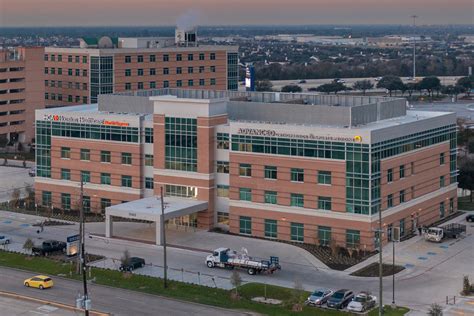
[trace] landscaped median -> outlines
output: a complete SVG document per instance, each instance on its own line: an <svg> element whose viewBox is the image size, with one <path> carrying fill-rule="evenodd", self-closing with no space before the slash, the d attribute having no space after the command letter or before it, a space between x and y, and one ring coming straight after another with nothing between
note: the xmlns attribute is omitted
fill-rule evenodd
<svg viewBox="0 0 474 316"><path fill-rule="evenodd" d="M234 295L235 291L231 291L183 283L175 281L169 281L168 289L164 289L162 279L153 277L124 273L117 271L92 268L91 275L95 284L103 285L163 296L197 303L232 309L247 310L267 315L345 315L346 313L333 310L323 310L312 307L305 307L299 312L292 311L295 303L307 297L309 293L292 289L256 283L251 283L243 285L238 288L238 298ZM75 268L72 264L39 257L30 257L23 254L0 251L0 266L16 268L54 276L54 275L79 280L80 276L74 273ZM262 297L266 293L267 298L280 299L283 303L278 306L268 305L254 302L250 299L257 297ZM384 315L396 316L403 315L408 312L408 308L400 308L393 310L389 308ZM368 315L377 315L377 311L373 311Z"/></svg>

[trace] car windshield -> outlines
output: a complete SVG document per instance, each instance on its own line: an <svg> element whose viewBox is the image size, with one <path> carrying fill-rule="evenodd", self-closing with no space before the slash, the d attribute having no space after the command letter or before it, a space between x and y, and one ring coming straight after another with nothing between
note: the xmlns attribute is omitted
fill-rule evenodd
<svg viewBox="0 0 474 316"><path fill-rule="evenodd" d="M344 292L336 292L333 296L333 298L340 299L342 299L344 296Z"/></svg>
<svg viewBox="0 0 474 316"><path fill-rule="evenodd" d="M51 278L46 278L42 281L47 282L48 282L52 280Z"/></svg>
<svg viewBox="0 0 474 316"><path fill-rule="evenodd" d="M320 297L324 295L325 294L321 291L316 291L314 292L313 292L312 296Z"/></svg>
<svg viewBox="0 0 474 316"><path fill-rule="evenodd" d="M366 302L367 300L368 299L364 296L358 296L353 300L356 302Z"/></svg>

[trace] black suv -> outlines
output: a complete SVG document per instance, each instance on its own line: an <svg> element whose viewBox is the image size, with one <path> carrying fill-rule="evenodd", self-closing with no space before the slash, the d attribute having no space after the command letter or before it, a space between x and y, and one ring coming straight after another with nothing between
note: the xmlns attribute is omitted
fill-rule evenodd
<svg viewBox="0 0 474 316"><path fill-rule="evenodd" d="M327 302L327 306L331 308L342 309L346 307L352 299L354 297L354 293L351 291L346 289L342 289L337 291L331 296Z"/></svg>
<svg viewBox="0 0 474 316"><path fill-rule="evenodd" d="M145 266L145 260L142 258L136 257L132 257L128 259L127 262L121 264L121 265L119 268L120 271L131 271L141 267Z"/></svg>
<svg viewBox="0 0 474 316"><path fill-rule="evenodd" d="M469 222L474 222L474 214L470 214L466 216L466 221Z"/></svg>

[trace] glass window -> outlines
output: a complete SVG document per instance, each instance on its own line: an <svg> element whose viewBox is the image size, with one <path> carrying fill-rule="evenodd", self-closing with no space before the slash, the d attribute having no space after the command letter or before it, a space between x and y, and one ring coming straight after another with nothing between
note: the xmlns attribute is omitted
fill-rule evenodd
<svg viewBox="0 0 474 316"><path fill-rule="evenodd" d="M176 54L176 61L182 61L182 54Z"/></svg>
<svg viewBox="0 0 474 316"><path fill-rule="evenodd" d="M122 153L121 154L121 162L122 164L131 165L132 163L132 155L133 154L124 152Z"/></svg>
<svg viewBox="0 0 474 316"><path fill-rule="evenodd" d="M321 184L331 184L332 180L331 172L329 171L318 171L318 183Z"/></svg>
<svg viewBox="0 0 474 316"><path fill-rule="evenodd" d="M106 198L101 198L100 203L101 207L101 211L104 212L107 207L111 206L111 200Z"/></svg>
<svg viewBox="0 0 474 316"><path fill-rule="evenodd" d="M172 185L165 185L165 195L168 196L173 196L191 198L196 198L197 196L197 188L195 187L186 186Z"/></svg>
<svg viewBox="0 0 474 316"><path fill-rule="evenodd" d="M71 208L71 195L67 193L61 193L61 206L63 210L70 210Z"/></svg>
<svg viewBox="0 0 474 316"><path fill-rule="evenodd" d="M125 69L125 75L126 77L130 77L131 75L131 69Z"/></svg>
<svg viewBox="0 0 474 316"><path fill-rule="evenodd" d="M75 63L79 63L80 61L80 56L75 56Z"/></svg>
<svg viewBox="0 0 474 316"><path fill-rule="evenodd" d="M168 75L169 73L169 68L163 68L163 75Z"/></svg>
<svg viewBox="0 0 474 316"><path fill-rule="evenodd" d="M331 242L331 227L322 226L318 226L318 234L319 244L322 246L329 246Z"/></svg>
<svg viewBox="0 0 474 316"><path fill-rule="evenodd" d="M188 67L188 74L192 74L194 72L193 69L194 71L193 67Z"/></svg>
<svg viewBox="0 0 474 316"><path fill-rule="evenodd" d="M90 196L83 196L83 202L82 200L83 208L84 212L90 212L91 210L91 201Z"/></svg>
<svg viewBox="0 0 474 316"><path fill-rule="evenodd" d="M400 203L404 203L405 201L405 190L401 190L399 193L399 199Z"/></svg>
<svg viewBox="0 0 474 316"><path fill-rule="evenodd" d="M61 179L64 180L70 180L70 169L63 169L65 168L61 169Z"/></svg>
<svg viewBox="0 0 474 316"><path fill-rule="evenodd" d="M90 171L81 171L81 178L82 182L86 183L90 183L91 179L91 176Z"/></svg>
<svg viewBox="0 0 474 316"><path fill-rule="evenodd" d="M252 231L252 222L250 217L244 216L240 216L239 219L239 228L240 234L243 234L250 235Z"/></svg>
<svg viewBox="0 0 474 316"><path fill-rule="evenodd" d="M203 53L199 53L199 60L204 60L205 58L205 54Z"/></svg>
<svg viewBox="0 0 474 316"><path fill-rule="evenodd" d="M445 216L445 205L444 201L442 202L440 202L439 207L440 218L444 218Z"/></svg>
<svg viewBox="0 0 474 316"><path fill-rule="evenodd" d="M87 56L83 56L82 59L82 61L85 65L87 62Z"/></svg>
<svg viewBox="0 0 474 316"><path fill-rule="evenodd" d="M110 173L101 173L101 184L108 185L112 184L111 183L111 177Z"/></svg>
<svg viewBox="0 0 474 316"><path fill-rule="evenodd" d="M210 78L210 85L216 85L216 78Z"/></svg>
<svg viewBox="0 0 474 316"><path fill-rule="evenodd" d="M178 170L196 172L197 168L197 119L186 118L166 117L165 120L165 165L166 169Z"/></svg>
<svg viewBox="0 0 474 316"><path fill-rule="evenodd" d="M445 155L444 153L440 153L439 159L440 163L440 165L446 164L445 163Z"/></svg>
<svg viewBox="0 0 474 316"><path fill-rule="evenodd" d="M188 82L188 86L190 86L190 87L194 85L194 80L193 79L189 79Z"/></svg>
<svg viewBox="0 0 474 316"><path fill-rule="evenodd" d="M138 63L142 63L144 60L143 55L138 55L137 57L137 61Z"/></svg>
<svg viewBox="0 0 474 316"><path fill-rule="evenodd" d="M182 74L182 67L177 67L176 70L176 74Z"/></svg>
<svg viewBox="0 0 474 316"><path fill-rule="evenodd" d="M73 60L72 55L68 55L68 62L71 63L72 63Z"/></svg>
<svg viewBox="0 0 474 316"><path fill-rule="evenodd" d="M240 188L239 191L239 199L243 201L251 201L252 199L252 192L250 188Z"/></svg>
<svg viewBox="0 0 474 316"><path fill-rule="evenodd" d="M304 242L304 224L300 223L291 223L291 240L294 241L300 242Z"/></svg>
<svg viewBox="0 0 474 316"><path fill-rule="evenodd" d="M264 196L264 202L270 204L277 204L277 192L275 191L265 191Z"/></svg>
<svg viewBox="0 0 474 316"><path fill-rule="evenodd" d="M219 212L217 212L217 220L218 224L229 225L229 213Z"/></svg>
<svg viewBox="0 0 474 316"><path fill-rule="evenodd" d="M217 185L217 196L220 197L224 197L228 198L229 196L229 186L227 185Z"/></svg>
<svg viewBox="0 0 474 316"><path fill-rule="evenodd" d="M101 151L101 162L105 162L110 163L111 161L111 155L110 151Z"/></svg>
<svg viewBox="0 0 474 316"><path fill-rule="evenodd" d="M121 180L121 186L124 187L132 187L132 177L127 175L122 175Z"/></svg>
<svg viewBox="0 0 474 316"><path fill-rule="evenodd" d="M125 56L125 63L131 63L131 56Z"/></svg>
<svg viewBox="0 0 474 316"><path fill-rule="evenodd" d="M405 234L405 219L401 219L399 223L400 227L399 225L400 231L400 236L404 236Z"/></svg>
<svg viewBox="0 0 474 316"><path fill-rule="evenodd" d="M388 169L387 172L387 182L392 182L393 180L393 169Z"/></svg>
<svg viewBox="0 0 474 316"><path fill-rule="evenodd" d="M156 82L155 81L151 81L150 83L149 81L149 88L151 89L155 89L156 87Z"/></svg>
<svg viewBox="0 0 474 316"><path fill-rule="evenodd" d="M153 132L153 128L145 128L145 143L153 143L154 141Z"/></svg>
<svg viewBox="0 0 474 316"><path fill-rule="evenodd" d="M229 134L225 133L217 133L217 149L229 149Z"/></svg>
<svg viewBox="0 0 474 316"><path fill-rule="evenodd" d="M153 189L154 187L154 182L152 177L146 177L145 180L145 188L148 189Z"/></svg>
<svg viewBox="0 0 474 316"><path fill-rule="evenodd" d="M182 85L182 80L177 80L176 83L177 88L178 87L182 87L183 83Z"/></svg>
<svg viewBox="0 0 474 316"><path fill-rule="evenodd" d="M332 208L332 198L330 197L324 197L320 196L319 198L318 196L318 208L320 209L327 210L331 210Z"/></svg>
<svg viewBox="0 0 474 316"><path fill-rule="evenodd" d="M290 204L291 206L300 207L304 207L304 198L303 194L291 193L290 198L291 196Z"/></svg>
<svg viewBox="0 0 474 316"><path fill-rule="evenodd" d="M149 55L149 62L155 62L156 60L156 55Z"/></svg>
<svg viewBox="0 0 474 316"><path fill-rule="evenodd" d="M188 54L188 61L192 61L193 59L193 54Z"/></svg>
<svg viewBox="0 0 474 316"><path fill-rule="evenodd" d="M125 90L131 90L132 88L131 87L131 83L125 83Z"/></svg>
<svg viewBox="0 0 474 316"><path fill-rule="evenodd" d="M153 166L154 164L154 156L150 154L145 154L145 166Z"/></svg>
<svg viewBox="0 0 474 316"><path fill-rule="evenodd" d="M216 66L210 66L210 72L215 73L216 71Z"/></svg>
<svg viewBox="0 0 474 316"><path fill-rule="evenodd" d="M87 160L87 161L91 160L91 151L88 149L81 148L81 152L80 157L81 160Z"/></svg>
<svg viewBox="0 0 474 316"><path fill-rule="evenodd" d="M360 244L360 231L356 230L346 230L346 248L351 249L355 249L359 248Z"/></svg>
<svg viewBox="0 0 474 316"><path fill-rule="evenodd" d="M138 82L137 85L137 89L142 90L144 89L144 83L142 82Z"/></svg>
<svg viewBox="0 0 474 316"><path fill-rule="evenodd" d="M291 168L291 181L298 182L304 182L304 169L296 168Z"/></svg>
<svg viewBox="0 0 474 316"><path fill-rule="evenodd" d="M199 79L199 84L200 86L204 86L205 84L205 79Z"/></svg>
<svg viewBox="0 0 474 316"><path fill-rule="evenodd" d="M270 238L277 238L277 220L265 219L264 222L264 231L265 237Z"/></svg>
<svg viewBox="0 0 474 316"><path fill-rule="evenodd" d="M393 194L389 194L387 198L387 208L389 208L393 207Z"/></svg>
<svg viewBox="0 0 474 316"><path fill-rule="evenodd" d="M250 164L239 164L239 174L240 176L251 177L252 175L252 168Z"/></svg>
<svg viewBox="0 0 474 316"><path fill-rule="evenodd" d="M164 54L163 57L163 62L168 62L169 60L169 54Z"/></svg>
<svg viewBox="0 0 474 316"><path fill-rule="evenodd" d="M400 168L399 171L399 176L400 178L404 178L405 176L405 167L406 166L402 165L398 168Z"/></svg>
<svg viewBox="0 0 474 316"><path fill-rule="evenodd" d="M70 159L71 157L70 158L70 153L71 151L69 147L61 147L61 158L66 158Z"/></svg>
<svg viewBox="0 0 474 316"><path fill-rule="evenodd" d="M217 161L217 173L223 173L228 174L229 172L229 162L227 161Z"/></svg>
<svg viewBox="0 0 474 316"><path fill-rule="evenodd" d="M163 88L168 88L169 86L169 81L165 80L164 82L163 80Z"/></svg>
<svg viewBox="0 0 474 316"><path fill-rule="evenodd" d="M149 71L149 75L153 75L152 76L156 75L156 69L154 68L150 68Z"/></svg>
<svg viewBox="0 0 474 316"><path fill-rule="evenodd" d="M199 73L204 73L205 69L205 67L203 66L199 66Z"/></svg>
<svg viewBox="0 0 474 316"><path fill-rule="evenodd" d="M264 175L265 179L277 179L277 167L275 166L265 166L264 169Z"/></svg>
<svg viewBox="0 0 474 316"><path fill-rule="evenodd" d="M51 207L52 205L52 192L48 191L42 191L42 206Z"/></svg>
<svg viewBox="0 0 474 316"><path fill-rule="evenodd" d="M215 60L216 58L216 54L214 53L210 53L210 60Z"/></svg>
<svg viewBox="0 0 474 316"><path fill-rule="evenodd" d="M445 186L445 176L440 176L439 180L440 186L441 188Z"/></svg>

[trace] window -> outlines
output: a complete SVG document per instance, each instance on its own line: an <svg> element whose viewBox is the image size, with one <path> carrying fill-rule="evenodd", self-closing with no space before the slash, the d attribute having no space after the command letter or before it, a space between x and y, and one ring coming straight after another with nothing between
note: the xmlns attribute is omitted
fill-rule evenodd
<svg viewBox="0 0 474 316"><path fill-rule="evenodd" d="M199 79L199 84L200 86L204 86L205 84L205 79Z"/></svg>
<svg viewBox="0 0 474 316"><path fill-rule="evenodd" d="M63 210L70 210L71 208L71 195L67 193L61 193L61 206Z"/></svg>
<svg viewBox="0 0 474 316"><path fill-rule="evenodd" d="M87 56L83 56L82 59L82 63L86 64L87 62Z"/></svg>
<svg viewBox="0 0 474 316"><path fill-rule="evenodd" d="M216 54L214 53L210 53L210 60L215 60L216 58Z"/></svg>
<svg viewBox="0 0 474 316"><path fill-rule="evenodd" d="M176 61L182 61L182 54L176 54Z"/></svg>
<svg viewBox="0 0 474 316"><path fill-rule="evenodd" d="M393 207L393 194L389 194L387 198L387 208L389 208Z"/></svg>
<svg viewBox="0 0 474 316"><path fill-rule="evenodd" d="M319 198L318 196L318 208L320 209L327 210L331 210L332 208L332 198L330 197L324 197L320 196Z"/></svg>
<svg viewBox="0 0 474 316"><path fill-rule="evenodd" d="M188 54L188 58L187 56L188 61L192 61L193 59L193 54Z"/></svg>
<svg viewBox="0 0 474 316"><path fill-rule="evenodd" d="M155 89L156 87L156 82L155 81L151 81L150 83L149 81L149 88L151 89Z"/></svg>
<svg viewBox="0 0 474 316"><path fill-rule="evenodd" d="M194 69L193 67L188 67L188 74L192 74Z"/></svg>
<svg viewBox="0 0 474 316"><path fill-rule="evenodd" d="M354 249L359 248L360 242L360 231L356 230L346 230L346 248L350 249Z"/></svg>
<svg viewBox="0 0 474 316"><path fill-rule="evenodd" d="M110 173L101 173L101 182L99 183L106 185L110 185L111 183L111 177Z"/></svg>
<svg viewBox="0 0 474 316"><path fill-rule="evenodd" d="M131 165L132 163L132 154L130 153L122 153L121 156L121 162L122 164Z"/></svg>
<svg viewBox="0 0 474 316"><path fill-rule="evenodd" d="M48 68L49 67L45 67L44 70L44 74L48 74L49 73Z"/></svg>
<svg viewBox="0 0 474 316"><path fill-rule="evenodd" d="M168 75L169 73L169 68L163 68L163 73L164 75Z"/></svg>
<svg viewBox="0 0 474 316"><path fill-rule="evenodd" d="M399 193L399 199L400 203L404 203L405 201L405 190L401 190Z"/></svg>
<svg viewBox="0 0 474 316"><path fill-rule="evenodd" d="M144 70L142 69L137 69L137 75L139 76L143 76L144 74Z"/></svg>
<svg viewBox="0 0 474 316"><path fill-rule="evenodd" d="M79 63L80 61L80 56L75 56L75 63Z"/></svg>
<svg viewBox="0 0 474 316"><path fill-rule="evenodd" d="M109 162L111 162L111 155L110 151L101 151L101 162L111 163Z"/></svg>
<svg viewBox="0 0 474 316"><path fill-rule="evenodd" d="M304 207L304 198L303 194L291 193L290 198L291 196L290 204L291 206L300 207Z"/></svg>
<svg viewBox="0 0 474 316"><path fill-rule="evenodd" d="M111 206L111 200L106 198L101 198L100 203L101 207L101 211L104 212L107 207Z"/></svg>
<svg viewBox="0 0 474 316"><path fill-rule="evenodd" d="M239 191L239 199L243 201L251 201L252 199L252 193L250 188L240 188Z"/></svg>
<svg viewBox="0 0 474 316"><path fill-rule="evenodd" d="M155 62L156 60L156 55L149 55L149 62Z"/></svg>
<svg viewBox="0 0 474 316"><path fill-rule="evenodd" d="M264 169L264 175L265 179L277 179L277 167L275 166L265 166Z"/></svg>
<svg viewBox="0 0 474 316"><path fill-rule="evenodd" d="M252 173L252 169L250 164L240 164L239 167L239 175L242 176L247 177L251 177Z"/></svg>
<svg viewBox="0 0 474 316"><path fill-rule="evenodd" d="M144 89L144 83L142 82L138 82L137 85L137 89L141 90Z"/></svg>
<svg viewBox="0 0 474 316"><path fill-rule="evenodd" d="M229 225L229 213L219 212L217 212L217 223L220 224L225 225Z"/></svg>
<svg viewBox="0 0 474 316"><path fill-rule="evenodd" d="M329 246L331 242L331 227L322 226L318 226L318 234L319 244L322 246Z"/></svg>
<svg viewBox="0 0 474 316"><path fill-rule="evenodd" d="M252 226L251 218L246 216L240 216L239 219L239 228L240 234L244 234L249 235L251 234Z"/></svg>
<svg viewBox="0 0 474 316"><path fill-rule="evenodd" d="M153 189L154 187L154 182L152 177L146 177L145 180L145 188L148 189Z"/></svg>
<svg viewBox="0 0 474 316"><path fill-rule="evenodd" d="M81 181L85 183L90 183L91 175L90 176L90 171L81 171Z"/></svg>
<svg viewBox="0 0 474 316"><path fill-rule="evenodd" d="M444 218L445 214L445 205L444 201L442 202L440 202L439 207L440 218Z"/></svg>
<svg viewBox="0 0 474 316"><path fill-rule="evenodd" d="M121 186L124 187L132 187L132 177L127 175L122 175L121 180Z"/></svg>
<svg viewBox="0 0 474 316"><path fill-rule="evenodd" d="M277 204L277 192L273 191L265 191L264 196L264 202L268 204Z"/></svg>
<svg viewBox="0 0 474 316"><path fill-rule="evenodd" d="M75 76L80 76L80 69L75 69Z"/></svg>
<svg viewBox="0 0 474 316"><path fill-rule="evenodd" d="M176 74L182 74L182 67L177 67L176 70Z"/></svg>
<svg viewBox="0 0 474 316"><path fill-rule="evenodd" d="M304 169L296 168L291 168L291 181L298 182L304 182Z"/></svg>
<svg viewBox="0 0 474 316"><path fill-rule="evenodd" d="M440 189L441 188L445 186L445 176L440 176L439 181L440 185Z"/></svg>
<svg viewBox="0 0 474 316"><path fill-rule="evenodd" d="M399 222L400 234L400 236L404 236L405 234L405 219L401 219Z"/></svg>
<svg viewBox="0 0 474 316"><path fill-rule="evenodd" d="M217 133L217 149L229 149L229 134L225 133Z"/></svg>
<svg viewBox="0 0 474 316"><path fill-rule="evenodd" d="M145 128L145 143L153 143L154 141L153 132L153 128Z"/></svg>
<svg viewBox="0 0 474 316"><path fill-rule="evenodd" d="M403 165L402 164L399 168L399 175L400 179L405 177L405 166Z"/></svg>
<svg viewBox="0 0 474 316"><path fill-rule="evenodd" d="M387 182L392 182L393 180L393 169L388 169L387 172Z"/></svg>
<svg viewBox="0 0 474 316"><path fill-rule="evenodd" d="M217 185L217 196L220 197L224 197L228 198L229 196L229 186L227 185Z"/></svg>
<svg viewBox="0 0 474 316"><path fill-rule="evenodd" d="M177 88L178 87L182 87L182 80L177 80L176 83Z"/></svg>
<svg viewBox="0 0 474 316"><path fill-rule="evenodd" d="M87 70L82 70L82 75L83 77L87 77Z"/></svg>
<svg viewBox="0 0 474 316"><path fill-rule="evenodd" d="M168 62L169 60L169 54L164 54L163 57L162 61L163 59L163 62Z"/></svg>
<svg viewBox="0 0 474 316"><path fill-rule="evenodd" d="M73 60L72 55L68 55L68 62L71 63L72 63Z"/></svg>
<svg viewBox="0 0 474 316"><path fill-rule="evenodd" d="M44 61L48 61L48 55L46 54L44 54Z"/></svg>
<svg viewBox="0 0 474 316"><path fill-rule="evenodd" d="M69 147L61 147L61 158L65 158L69 159L71 158L70 155L70 151L71 151Z"/></svg>
<svg viewBox="0 0 474 316"><path fill-rule="evenodd" d="M210 81L210 85L216 85L216 79L215 78L211 78Z"/></svg>
<svg viewBox="0 0 474 316"><path fill-rule="evenodd" d="M163 83L163 87L166 88L170 87L169 86L169 81L166 81L166 79Z"/></svg>
<svg viewBox="0 0 474 316"><path fill-rule="evenodd" d="M70 180L70 169L63 169L65 168L61 169L61 179L64 180Z"/></svg>
<svg viewBox="0 0 474 316"><path fill-rule="evenodd" d="M228 174L229 172L229 162L227 161L217 161L217 173L223 173Z"/></svg>
<svg viewBox="0 0 474 316"><path fill-rule="evenodd" d="M203 53L199 53L199 60L205 60L205 54Z"/></svg>
<svg viewBox="0 0 474 316"><path fill-rule="evenodd" d="M156 75L156 68L150 68L149 71L149 75Z"/></svg>
<svg viewBox="0 0 474 316"><path fill-rule="evenodd" d="M138 63L142 63L144 60L143 55L138 55L137 57L137 61Z"/></svg>
<svg viewBox="0 0 474 316"><path fill-rule="evenodd" d="M125 75L126 77L130 77L131 75L131 69L125 69Z"/></svg>
<svg viewBox="0 0 474 316"><path fill-rule="evenodd" d="M270 238L277 238L277 220L265 219L264 222L264 231L265 237Z"/></svg>
<svg viewBox="0 0 474 316"><path fill-rule="evenodd" d="M150 154L145 154L145 166L153 166L154 164L154 156Z"/></svg>
<svg viewBox="0 0 474 316"><path fill-rule="evenodd" d="M58 75L62 75L62 68L58 68ZM58 86L59 86L59 85L58 84Z"/></svg>
<svg viewBox="0 0 474 316"><path fill-rule="evenodd" d="M292 241L303 242L304 240L304 224L300 223L291 223L291 239Z"/></svg>
<svg viewBox="0 0 474 316"><path fill-rule="evenodd" d="M42 191L42 206L51 207L52 205L52 192L48 191Z"/></svg>
<svg viewBox="0 0 474 316"><path fill-rule="evenodd" d="M73 96L72 95L68 95L68 102L73 102Z"/></svg>
<svg viewBox="0 0 474 316"><path fill-rule="evenodd" d="M131 56L125 56L125 63L131 63Z"/></svg>
<svg viewBox="0 0 474 316"><path fill-rule="evenodd" d="M188 86L190 87L194 85L194 80L193 79L189 79L188 82Z"/></svg>
<svg viewBox="0 0 474 316"><path fill-rule="evenodd" d="M73 75L73 69L68 69L68 75L71 76Z"/></svg>
<svg viewBox="0 0 474 316"><path fill-rule="evenodd" d="M204 73L205 69L205 67L203 66L199 66L199 73Z"/></svg>
<svg viewBox="0 0 474 316"><path fill-rule="evenodd" d="M318 171L318 183L321 184L326 184L330 185L332 183L332 179L331 172L329 171Z"/></svg>
<svg viewBox="0 0 474 316"><path fill-rule="evenodd" d="M414 162L411 162L411 174L414 175L415 173L415 166Z"/></svg>
<svg viewBox="0 0 474 316"><path fill-rule="evenodd" d="M55 74L56 72L54 67L51 67L50 70L50 74Z"/></svg>
<svg viewBox="0 0 474 316"><path fill-rule="evenodd" d="M82 203L83 201L82 205L83 203L83 208L84 212L90 212L91 210L91 201L90 196L83 196Z"/></svg>
<svg viewBox="0 0 474 316"><path fill-rule="evenodd" d="M453 213L454 211L454 198L450 198L449 203L449 213Z"/></svg>
<svg viewBox="0 0 474 316"><path fill-rule="evenodd" d="M216 66L210 66L210 72L215 73L216 71Z"/></svg>
<svg viewBox="0 0 474 316"><path fill-rule="evenodd" d="M125 83L125 90L131 90L131 83Z"/></svg>
<svg viewBox="0 0 474 316"><path fill-rule="evenodd" d="M82 101L85 105L87 102L87 97L85 96L82 97Z"/></svg>
<svg viewBox="0 0 474 316"><path fill-rule="evenodd" d="M440 153L439 157L439 161L440 165L446 164L445 163L445 155L444 153Z"/></svg>

